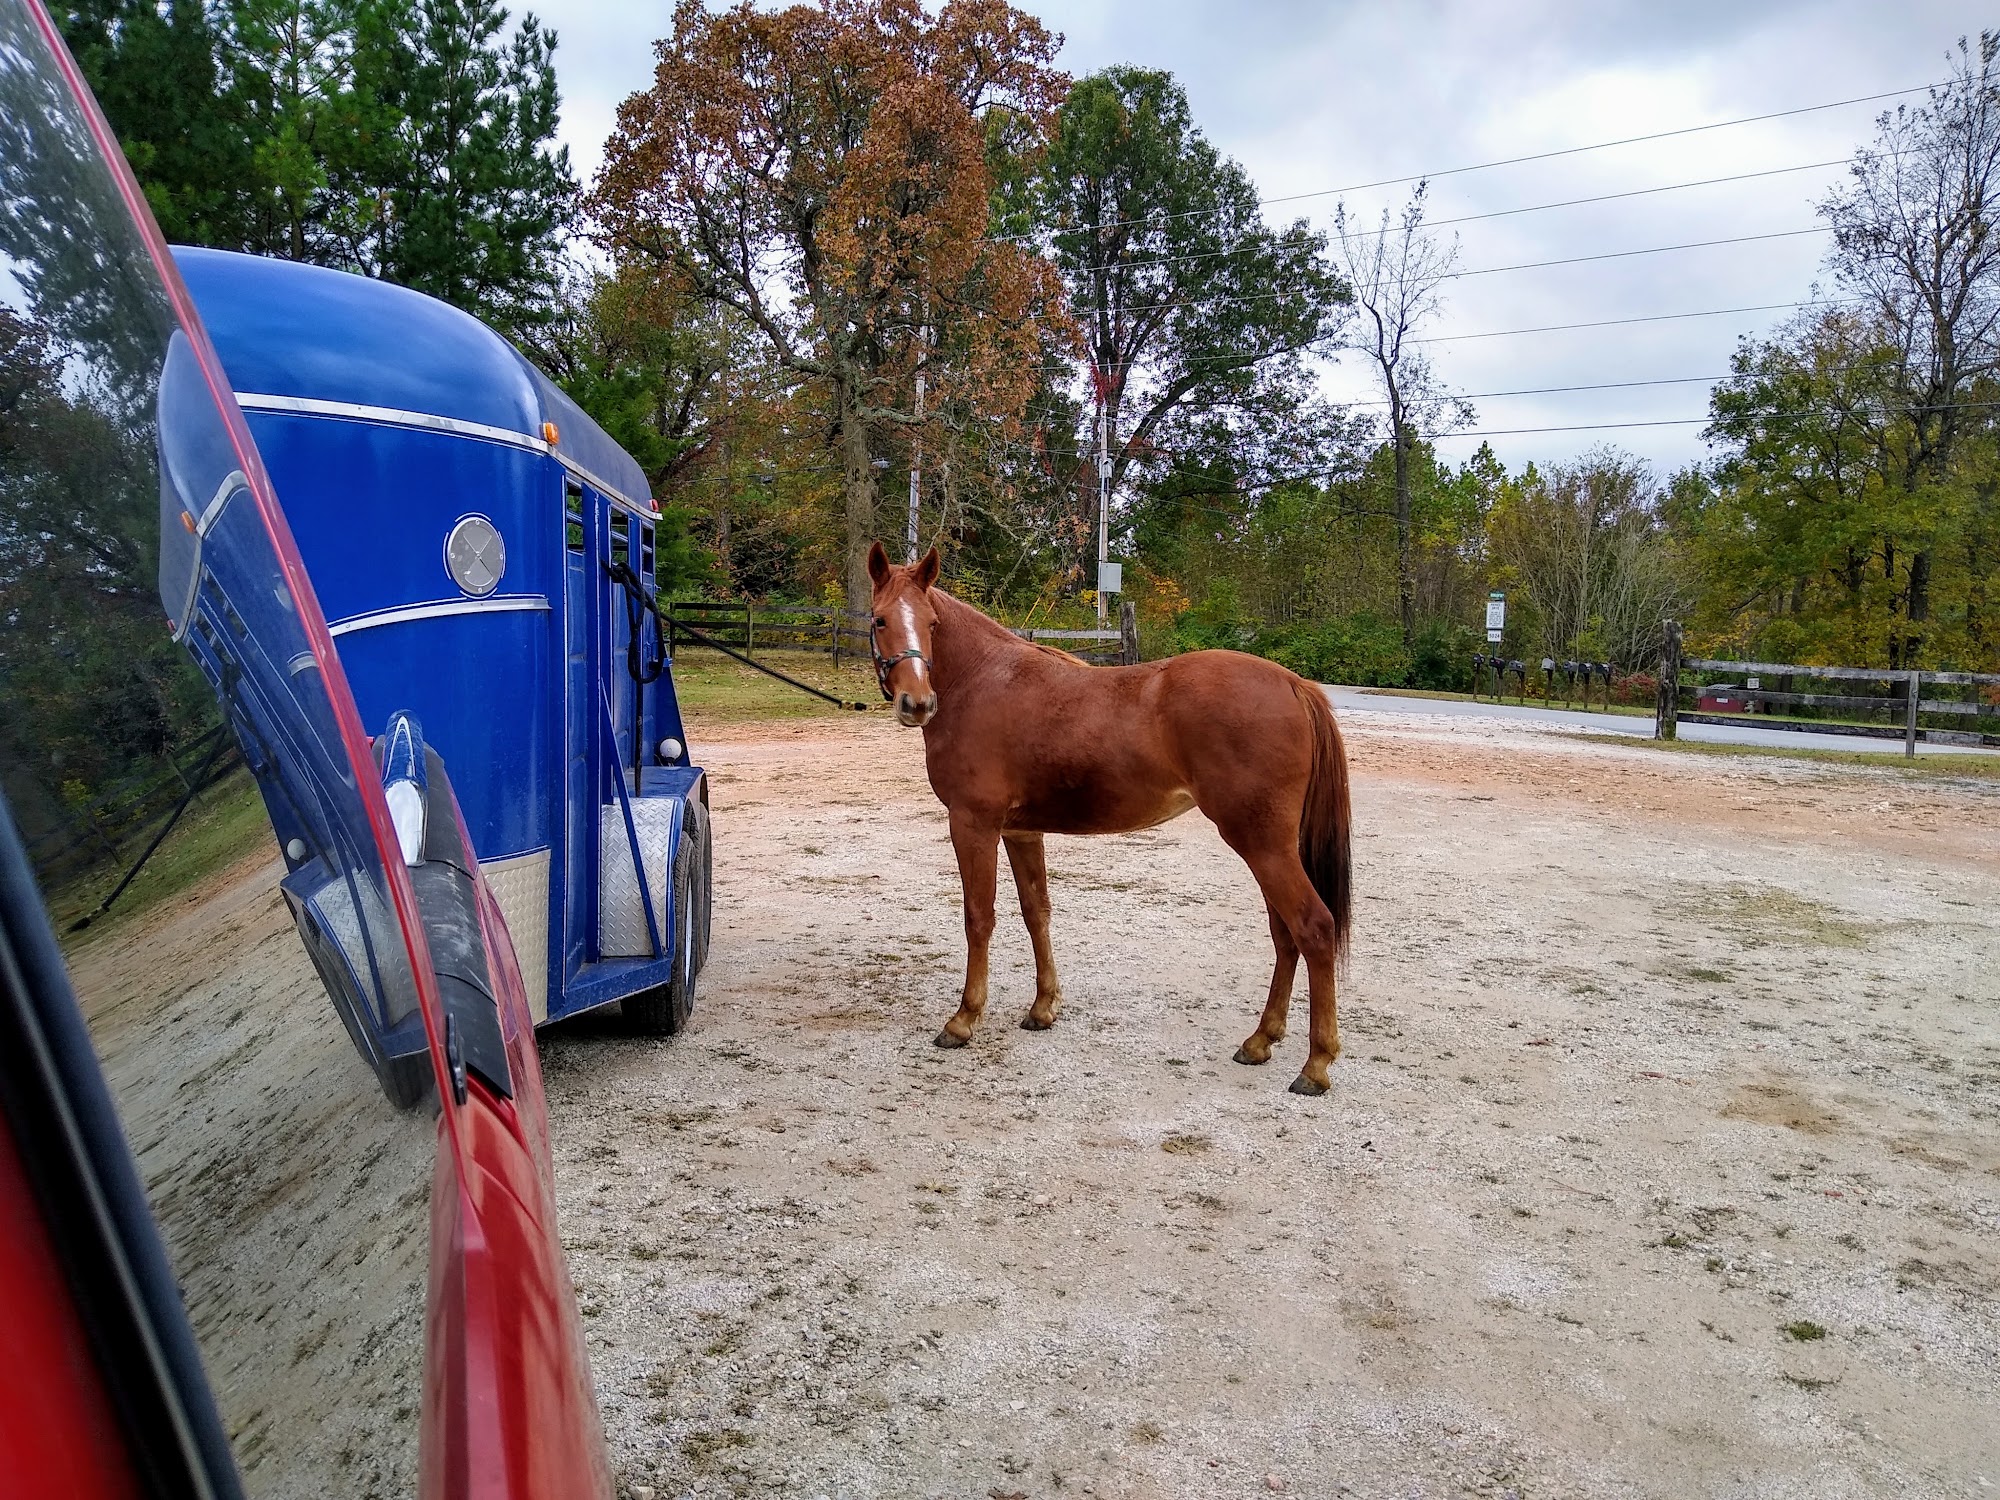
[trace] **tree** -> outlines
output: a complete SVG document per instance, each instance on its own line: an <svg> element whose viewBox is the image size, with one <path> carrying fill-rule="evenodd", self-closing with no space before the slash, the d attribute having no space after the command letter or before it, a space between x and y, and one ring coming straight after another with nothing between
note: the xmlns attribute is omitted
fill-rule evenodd
<svg viewBox="0 0 2000 1500"><path fill-rule="evenodd" d="M56 11L61 32L119 140L160 227L170 241L240 249L249 237L252 211L249 188L257 172L248 125L218 62L220 39L202 0L81 0Z"/></svg>
<svg viewBox="0 0 2000 1500"><path fill-rule="evenodd" d="M1341 201L1335 209L1336 255L1360 311L1349 347L1369 360L1384 392L1393 455L1399 613L1406 646L1415 641L1414 529L1410 455L1416 441L1466 424L1473 418L1470 406L1446 392L1414 338L1417 328L1439 309L1444 288L1457 272L1457 237L1446 244L1424 229L1427 183L1419 183L1400 215L1393 220L1386 206L1375 229L1363 229Z"/></svg>
<svg viewBox="0 0 2000 1500"><path fill-rule="evenodd" d="M1613 450L1599 449L1573 465L1556 465L1543 472L1532 465L1516 480L1502 486L1486 525L1494 582L1509 585L1527 634L1541 654L1559 659L1579 655L1635 668L1657 659L1662 621L1680 612L1686 599L1660 518L1658 489L1644 463Z"/></svg>
<svg viewBox="0 0 2000 1500"><path fill-rule="evenodd" d="M745 3L717 14L682 0L670 36L658 44L654 87L625 101L590 203L610 253L665 271L759 330L783 370L822 389L842 469L847 607L862 611L871 593L864 562L875 523L875 448L884 431L917 427L913 377L923 370L940 393L1003 425L1015 420L1033 388L1039 317L1057 292L1047 266L1024 248L987 238L995 156L1022 149L1044 130L1066 82L1051 66L1057 41L1034 19L998 0L953 0L932 20L915 0L843 0L764 13Z"/></svg>
<svg viewBox="0 0 2000 1500"><path fill-rule="evenodd" d="M480 314L510 331L538 320L554 288L576 191L565 148L552 148L559 102L553 65L556 36L528 14L509 36L504 9L490 0L399 0L387 15L362 10L356 45L356 88L362 98L392 111L393 129L375 142L367 170L377 193L372 214L364 204L347 216L346 262L351 268L406 285Z"/></svg>
<svg viewBox="0 0 2000 1500"><path fill-rule="evenodd" d="M2000 132L2000 34L1982 33L1975 48L1961 39L1953 78L1930 91L1926 104L1881 116L1873 146L1856 153L1848 185L1820 205L1837 238L1830 264L1840 285L1858 295L1876 316L1883 342L1895 355L1885 432L1884 477L1919 524L1904 551L1886 558L1903 623L1890 643L1890 666L1913 662L1924 644L1931 615L1936 542L1961 435L1976 422L1969 397L1975 384L2000 376Z"/></svg>
<svg viewBox="0 0 2000 1500"><path fill-rule="evenodd" d="M1326 242L1301 221L1279 231L1264 225L1254 186L1239 164L1221 156L1194 126L1185 93L1167 72L1117 66L1077 82L1064 102L1048 152L1033 188L1033 202L1083 331L1116 492L1135 464L1153 466L1198 433L1227 440L1230 413L1280 408L1294 397L1279 388L1296 375L1299 356L1330 336L1343 314L1347 291L1323 258ZM1092 484L1090 516L1094 532L1096 488Z"/></svg>

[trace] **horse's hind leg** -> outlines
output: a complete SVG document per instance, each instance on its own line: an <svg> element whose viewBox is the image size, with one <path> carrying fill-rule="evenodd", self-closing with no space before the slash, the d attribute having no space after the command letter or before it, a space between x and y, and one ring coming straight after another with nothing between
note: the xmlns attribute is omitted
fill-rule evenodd
<svg viewBox="0 0 2000 1500"><path fill-rule="evenodd" d="M960 871L967 950L966 978L960 1006L934 1040L941 1049L965 1046L983 1014L988 998L989 946L995 923L998 828L955 811L950 816L950 832Z"/></svg>
<svg viewBox="0 0 2000 1500"><path fill-rule="evenodd" d="M1287 924L1267 900L1267 915L1276 958L1267 1001L1257 1027L1233 1055L1239 1064L1258 1065L1268 1061L1275 1045L1285 1037L1290 1000L1299 956L1299 949Z"/></svg>
<svg viewBox="0 0 2000 1500"><path fill-rule="evenodd" d="M1062 997L1050 940L1051 903L1048 891L1043 835L1036 833L1004 836L1024 922L1032 942L1036 966L1036 999L1021 1024L1025 1030L1043 1030L1053 1025Z"/></svg>
<svg viewBox="0 0 2000 1500"><path fill-rule="evenodd" d="M1272 912L1284 921L1308 970L1310 1012L1309 1051L1306 1064L1290 1086L1292 1092L1308 1095L1324 1094L1330 1085L1329 1070L1340 1050L1336 1006L1336 962L1335 925L1332 915L1307 876L1294 842L1273 837L1264 847L1242 850Z"/></svg>

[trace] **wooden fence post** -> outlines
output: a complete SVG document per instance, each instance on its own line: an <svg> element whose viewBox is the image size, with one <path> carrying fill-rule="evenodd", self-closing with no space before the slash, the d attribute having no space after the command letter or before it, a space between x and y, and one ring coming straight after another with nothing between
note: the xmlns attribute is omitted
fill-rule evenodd
<svg viewBox="0 0 2000 1500"><path fill-rule="evenodd" d="M1682 631L1678 621L1664 621L1665 635L1656 696L1656 740L1673 741L1677 738L1678 680L1681 659Z"/></svg>
<svg viewBox="0 0 2000 1500"><path fill-rule="evenodd" d="M1135 603L1127 598L1121 602L1120 614L1121 648L1121 665L1137 665L1140 661L1140 652Z"/></svg>
<svg viewBox="0 0 2000 1500"><path fill-rule="evenodd" d="M1906 708L1904 746L1906 758L1914 758L1916 754L1919 706L1921 697L1921 671L1911 670L1906 674Z"/></svg>

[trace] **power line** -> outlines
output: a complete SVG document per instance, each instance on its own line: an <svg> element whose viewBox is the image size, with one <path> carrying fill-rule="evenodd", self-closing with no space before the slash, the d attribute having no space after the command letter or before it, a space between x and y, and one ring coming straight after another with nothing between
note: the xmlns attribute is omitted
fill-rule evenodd
<svg viewBox="0 0 2000 1500"><path fill-rule="evenodd" d="M1564 331L1574 331L1771 311L1862 305L1867 299L1805 299L1798 301L1649 315L1448 335L1440 335L1408 340L1412 345L1521 336ZM1080 368L1076 362L1059 362L1037 367L1044 373L1055 374L1074 373ZM1262 356L1249 354L1218 356L1220 363L1253 363ZM1137 367L1137 363L1128 361L1113 368L1125 373ZM1315 344L1331 342L1332 337L1310 341Z"/></svg>
<svg viewBox="0 0 2000 1500"><path fill-rule="evenodd" d="M1424 222L1423 228L1434 229L1513 216L1771 177L1846 165L1848 158L1837 159L1604 194ZM1101 269L1123 271L1163 267L1221 258L1236 253L1233 248L1142 260L1108 263ZM1353 238L1379 237L1401 231L1393 228L1357 230ZM1248 233L1238 238L1238 245L1253 237Z"/></svg>
<svg viewBox="0 0 2000 1500"><path fill-rule="evenodd" d="M1826 226L1817 225L1794 230L1770 232L1659 246L1456 271L1438 279L1446 281L1486 275L1555 267L1763 241L1831 232ZM1166 302L1124 307L1122 311L1128 314L1170 311L1182 306L1229 306L1283 299L1290 295L1286 289L1273 292L1250 294L1235 297L1207 298L1185 303ZM1400 280L1381 283L1384 287L1400 285ZM1087 315L1093 309L1079 308L1079 315Z"/></svg>
<svg viewBox="0 0 2000 1500"><path fill-rule="evenodd" d="M1452 399L1471 401L1549 394L1570 393L1691 384L1715 385L1727 381L1750 378L1732 373L1716 376L1667 378L1571 385L1501 391L1454 394ZM1370 399L1338 403L1345 407L1376 407L1389 405L1389 401Z"/></svg>
<svg viewBox="0 0 2000 1500"><path fill-rule="evenodd" d="M1408 340L1418 344L1472 340L1578 330L1769 311L1787 310L1829 306L1856 305L1861 299L1807 299L1801 301L1643 316L1452 335L1444 335Z"/></svg>
<svg viewBox="0 0 2000 1500"><path fill-rule="evenodd" d="M1751 116L1427 172L1295 194L1274 196L1258 200L1259 207L1407 184L1649 142L1897 98L1929 91L1935 84L1925 85ZM1220 210L1200 209L1143 219L1115 220L1093 227L1099 230L1167 220L1210 215ZM1034 238L1033 233L994 237L1013 241ZM1088 232L1080 229L1068 233Z"/></svg>

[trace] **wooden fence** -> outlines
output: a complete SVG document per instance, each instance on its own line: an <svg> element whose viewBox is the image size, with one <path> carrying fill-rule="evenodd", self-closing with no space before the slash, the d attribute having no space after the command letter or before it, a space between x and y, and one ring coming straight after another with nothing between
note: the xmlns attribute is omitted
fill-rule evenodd
<svg viewBox="0 0 2000 1500"><path fill-rule="evenodd" d="M2000 747L2000 674L1989 674L1682 658L1680 627L1670 622L1662 661L1656 720L1656 738L1674 740L1678 723L1754 724L1760 728L1902 741L1906 756L1914 757L1918 742ZM1683 683L1683 674L1730 677L1731 698L1742 701L1741 712L1681 708L1683 694L1724 686L1718 683ZM1797 709L1840 712L1842 718L1827 720L1789 714ZM1835 684L1833 692L1795 691L1800 680ZM1883 689L1878 691L1839 690L1845 684ZM1854 722L1882 714L1883 723Z"/></svg>
<svg viewBox="0 0 2000 1500"><path fill-rule="evenodd" d="M682 643L676 629L684 624L721 644L754 656L758 647L829 652L838 667L844 654L863 658L869 650L868 617L826 607L762 604L747 600L727 601L677 601L667 606L670 654ZM1101 630L1017 629L1014 633L1026 639L1050 643L1102 664L1136 664L1140 658L1135 609L1129 602L1122 606L1119 628Z"/></svg>
<svg viewBox="0 0 2000 1500"><path fill-rule="evenodd" d="M182 799L222 778L241 761L239 750L220 723L176 751L161 757L152 767L110 785L85 804L64 808L58 820L24 837L29 859L44 889L52 889L100 865L117 865L131 855Z"/></svg>

